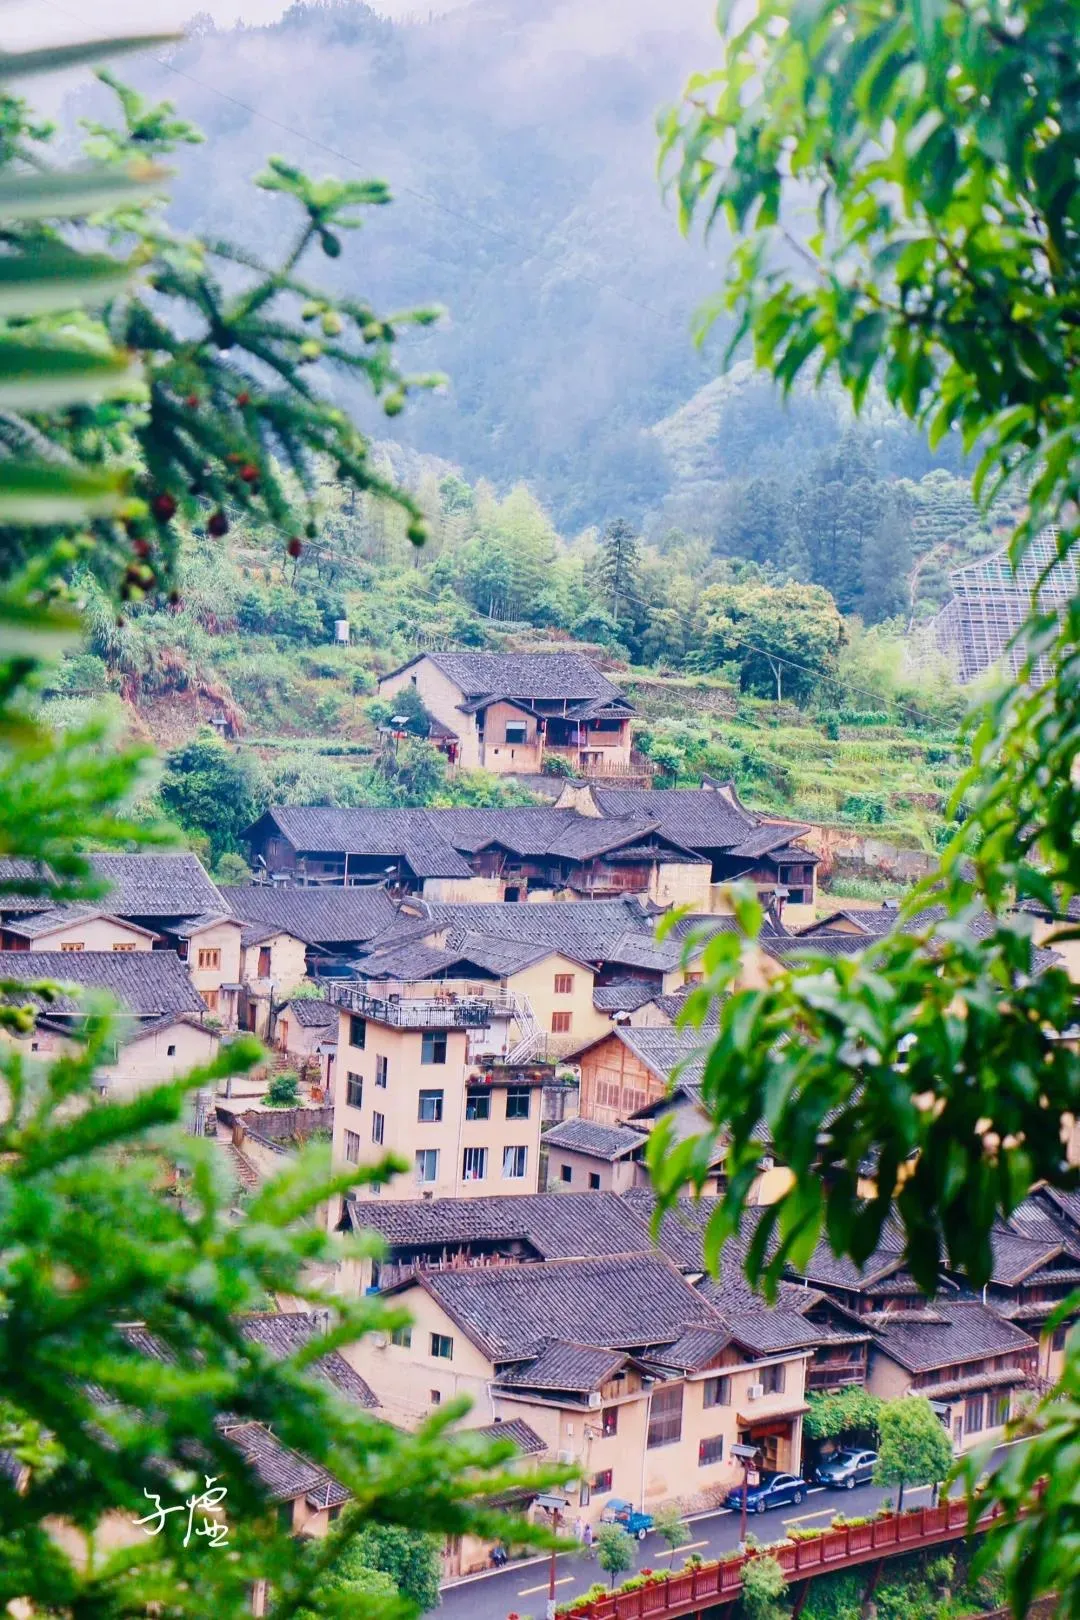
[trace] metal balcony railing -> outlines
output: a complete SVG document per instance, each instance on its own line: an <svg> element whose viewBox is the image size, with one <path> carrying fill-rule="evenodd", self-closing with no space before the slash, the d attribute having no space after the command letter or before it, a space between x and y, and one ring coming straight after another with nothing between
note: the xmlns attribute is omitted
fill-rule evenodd
<svg viewBox="0 0 1080 1620"><path fill-rule="evenodd" d="M351 1013L399 1028L418 1029L477 1029L489 1026L501 1011L508 1017L510 1008L498 1009L497 1003L511 998L496 996L485 998L424 997L396 995L390 987L375 993L368 985L331 983L326 986L330 1002L346 1008Z"/></svg>

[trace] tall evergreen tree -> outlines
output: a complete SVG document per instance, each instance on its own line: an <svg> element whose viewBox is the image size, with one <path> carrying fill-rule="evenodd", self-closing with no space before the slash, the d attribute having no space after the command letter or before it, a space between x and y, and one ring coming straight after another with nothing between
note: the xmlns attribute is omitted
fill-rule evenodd
<svg viewBox="0 0 1080 1620"><path fill-rule="evenodd" d="M609 608L613 620L618 626L621 612L626 610L628 597L637 597L640 563L640 546L634 529L626 519L619 517L606 524L602 535L598 577L605 598L604 605Z"/></svg>

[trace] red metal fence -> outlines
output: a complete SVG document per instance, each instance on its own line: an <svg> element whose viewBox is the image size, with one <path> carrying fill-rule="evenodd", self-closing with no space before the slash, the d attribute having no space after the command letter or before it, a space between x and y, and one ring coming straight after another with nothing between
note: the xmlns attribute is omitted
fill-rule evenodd
<svg viewBox="0 0 1080 1620"><path fill-rule="evenodd" d="M947 1500L938 1506L919 1509L911 1513L886 1515L871 1522L834 1529L814 1538L786 1543L767 1550L780 1564L789 1582L922 1548L966 1535L969 1511L964 1500ZM659 1581L628 1592L607 1594L574 1607L570 1613L581 1620L644 1620L648 1617L676 1617L736 1599L741 1593L745 1555L736 1556L684 1570ZM993 1512L978 1521L977 1529L987 1529L995 1516Z"/></svg>

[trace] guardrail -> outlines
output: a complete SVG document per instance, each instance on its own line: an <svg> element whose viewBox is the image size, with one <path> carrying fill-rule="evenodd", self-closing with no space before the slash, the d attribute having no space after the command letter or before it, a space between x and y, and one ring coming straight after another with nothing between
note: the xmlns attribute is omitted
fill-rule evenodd
<svg viewBox="0 0 1080 1620"><path fill-rule="evenodd" d="M430 997L398 996L391 992L381 995L355 985L331 982L326 986L329 1000L360 1016L401 1028L420 1029L475 1029L488 1027L498 1012L497 997L464 1000Z"/></svg>
<svg viewBox="0 0 1080 1620"><path fill-rule="evenodd" d="M794 1541L763 1549L778 1561L789 1583L881 1558L914 1551L966 1535L968 1527L968 1504L960 1498L907 1513L886 1515L867 1523L834 1529L812 1539ZM650 1617L674 1617L692 1613L713 1604L732 1602L742 1593L742 1571L752 1552L685 1569L631 1591L605 1594L566 1611L575 1620L646 1620ZM998 1515L998 1509L977 1520L976 1531L987 1530Z"/></svg>

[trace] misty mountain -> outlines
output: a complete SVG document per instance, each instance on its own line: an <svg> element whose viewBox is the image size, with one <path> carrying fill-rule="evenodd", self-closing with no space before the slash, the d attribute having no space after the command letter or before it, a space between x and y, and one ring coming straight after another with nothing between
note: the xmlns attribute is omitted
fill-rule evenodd
<svg viewBox="0 0 1080 1620"><path fill-rule="evenodd" d="M276 26L217 31L202 18L166 68L140 63L129 71L142 87L168 97L213 139L177 153L172 216L180 225L270 250L287 212L248 183L271 153L281 153L314 173L369 174L388 180L396 200L349 240L340 263L319 265L320 279L335 277L389 309L438 301L449 311L442 326L410 343L409 362L450 374L447 396L419 401L394 428L405 441L501 483L527 476L568 529L621 509L638 514L664 497L671 475L662 445L644 430L683 404L716 370L689 339L691 312L716 281L715 255L682 240L656 180L655 112L678 96L687 73L713 61L715 46L709 0L487 0L424 23L394 24L348 0L337 4L296 4ZM103 107L97 87L80 98L78 114Z"/></svg>

